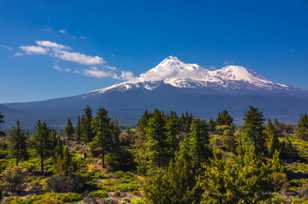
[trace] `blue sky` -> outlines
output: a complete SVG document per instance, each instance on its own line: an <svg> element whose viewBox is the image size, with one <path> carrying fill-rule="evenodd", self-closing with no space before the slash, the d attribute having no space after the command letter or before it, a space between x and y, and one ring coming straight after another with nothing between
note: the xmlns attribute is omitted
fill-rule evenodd
<svg viewBox="0 0 308 204"><path fill-rule="evenodd" d="M271 80L308 89L308 4L308 0L286 1L266 0L252 1L240 0L228 1L204 0L196 1L167 0L145 1L125 1L115 0L111 1L97 0L78 1L42 0L32 1L0 0L0 103L39 100L81 94L129 78L133 74L137 75L154 66L169 55L176 56L186 62L197 63L206 67L220 67L226 64L233 64L242 65L251 69Z"/></svg>

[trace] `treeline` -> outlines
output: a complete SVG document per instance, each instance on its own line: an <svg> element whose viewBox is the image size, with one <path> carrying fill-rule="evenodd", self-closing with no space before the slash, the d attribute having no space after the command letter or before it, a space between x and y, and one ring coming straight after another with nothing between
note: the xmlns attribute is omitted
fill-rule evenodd
<svg viewBox="0 0 308 204"><path fill-rule="evenodd" d="M294 132L301 139L308 140L308 115L302 115L296 127L282 123L277 120L271 120L265 121L263 114L256 108L250 107L243 119L243 124L239 127L234 124L232 116L226 111L220 112L215 120L201 120L188 113L178 114L174 112L165 113L158 110L150 112L146 111L138 122L136 128L126 129L121 129L118 124L109 117L107 109L101 108L93 115L91 108L87 106L75 125L69 117L63 134L49 127L47 123L42 121L37 122L33 133L29 134L24 131L18 120L5 137L4 131L0 131L1 136L7 138L8 145L0 148L7 148L10 152L10 156L15 159L15 166L32 157L39 158L40 170L39 175L49 177L48 183L61 193L61 188L74 192L90 191L91 187L79 174L85 167L74 159L74 154L82 155L83 159L92 157L100 159L102 168L111 171L119 170L136 172L146 177L143 187L144 196L148 202L158 204L219 203L257 203L270 199L273 193L287 187L288 177L283 161L295 161L301 159L296 150L286 136ZM6 192L19 193L19 189L10 188L2 187L1 191ZM46 161L54 167L53 172L45 168ZM0 126L4 121L4 117L0 113ZM56 185L57 181L63 184L67 182L66 186ZM6 175L10 172L2 172Z"/></svg>

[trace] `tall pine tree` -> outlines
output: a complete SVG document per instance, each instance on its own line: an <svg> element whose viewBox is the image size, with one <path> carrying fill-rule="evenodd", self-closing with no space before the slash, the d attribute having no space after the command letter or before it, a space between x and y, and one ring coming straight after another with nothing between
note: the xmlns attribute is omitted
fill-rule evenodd
<svg viewBox="0 0 308 204"><path fill-rule="evenodd" d="M230 126L233 124L233 119L232 117L227 110L225 110L221 112L218 115L217 120L216 118L217 125L221 125Z"/></svg>
<svg viewBox="0 0 308 204"><path fill-rule="evenodd" d="M25 160L28 159L27 144L27 138L23 130L22 129L19 121L17 121L16 124L16 126L11 129L9 136L9 140L10 148L12 155L16 160L16 164L18 167L18 165L21 160Z"/></svg>
<svg viewBox="0 0 308 204"><path fill-rule="evenodd" d="M73 125L73 124L70 118L68 118L67 123L65 129L65 133L68 140L72 140L75 132Z"/></svg>
<svg viewBox="0 0 308 204"><path fill-rule="evenodd" d="M81 119L81 133L82 131L81 137L83 141L83 142L87 143L92 141L94 137L94 134L92 128L92 122L93 118L92 113L92 109L88 106L85 107L84 112Z"/></svg>
<svg viewBox="0 0 308 204"><path fill-rule="evenodd" d="M95 135L93 142L91 144L91 148L93 153L96 154L100 154L102 159L102 163L103 169L105 166L105 157L108 151L110 151L112 143L112 130L110 126L111 119L108 116L108 111L104 108L100 108L97 113L92 123L92 125Z"/></svg>
<svg viewBox="0 0 308 204"><path fill-rule="evenodd" d="M271 120L269 120L267 126L265 130L267 136L268 142L268 153L272 156L273 156L275 152L280 150L280 147L278 135L278 131L274 125Z"/></svg>
<svg viewBox="0 0 308 204"><path fill-rule="evenodd" d="M45 122L38 121L36 124L35 129L36 129L34 135L34 143L35 143L34 147L40 159L41 173L44 174L44 163L45 159L49 156L51 148L53 147L51 138L50 137L50 130Z"/></svg>
<svg viewBox="0 0 308 204"><path fill-rule="evenodd" d="M252 142L254 144L255 150L258 155L262 155L266 154L266 137L264 133L264 122L265 120L262 112L260 112L257 108L250 106L244 117L244 123L243 128L247 134L246 134Z"/></svg>
<svg viewBox="0 0 308 204"><path fill-rule="evenodd" d="M305 114L301 116L299 120L297 125L296 132L297 137L299 137L299 138L304 140L308 140L308 114Z"/></svg>
<svg viewBox="0 0 308 204"><path fill-rule="evenodd" d="M81 127L82 129L81 124L81 119L79 115L77 121L77 122L75 130L76 140L79 144L81 140L81 133L82 135Z"/></svg>

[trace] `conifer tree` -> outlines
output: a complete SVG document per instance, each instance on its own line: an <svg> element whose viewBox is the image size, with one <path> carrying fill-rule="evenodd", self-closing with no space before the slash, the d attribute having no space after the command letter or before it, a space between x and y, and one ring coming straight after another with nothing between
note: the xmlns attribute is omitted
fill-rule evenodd
<svg viewBox="0 0 308 204"><path fill-rule="evenodd" d="M301 116L299 120L297 125L296 132L297 137L298 137L304 140L308 140L308 114L305 114Z"/></svg>
<svg viewBox="0 0 308 204"><path fill-rule="evenodd" d="M110 151L112 143L112 131L110 125L111 120L108 116L108 111L104 108L100 108L97 113L92 123L92 125L95 135L95 137L91 145L92 152L95 154L101 154L102 159L102 163L103 169L105 166L105 157L107 152Z"/></svg>
<svg viewBox="0 0 308 204"><path fill-rule="evenodd" d="M81 139L81 133L82 135L81 127L82 129L81 124L81 119L79 115L77 121L77 122L75 130L76 138L77 142L80 143Z"/></svg>
<svg viewBox="0 0 308 204"><path fill-rule="evenodd" d="M18 165L21 160L25 160L28 159L27 144L27 138L23 130L22 129L19 121L17 121L16 124L16 126L11 129L9 136L9 140L10 148L12 155L16 160L16 164L18 167Z"/></svg>
<svg viewBox="0 0 308 204"><path fill-rule="evenodd" d="M268 151L271 156L277 151L281 150L280 149L278 134L278 132L276 128L272 122L273 121L269 120L267 126L265 130L267 136L268 142Z"/></svg>
<svg viewBox="0 0 308 204"><path fill-rule="evenodd" d="M2 115L1 111L0 113L0 137L3 136L5 136L5 134L2 130L1 132L1 124L4 123L4 115Z"/></svg>
<svg viewBox="0 0 308 204"><path fill-rule="evenodd" d="M155 153L156 156L153 158L153 164L156 166L161 167L166 165L167 163L166 139L165 124L164 116L162 112L158 110L155 110L151 118L149 119L148 124L146 131L146 137L148 141L151 145L150 146Z"/></svg>
<svg viewBox="0 0 308 204"><path fill-rule="evenodd" d="M67 146L65 146L63 150L62 168L62 171L65 176L67 176L71 174L73 169L72 168L72 160L70 152Z"/></svg>
<svg viewBox="0 0 308 204"><path fill-rule="evenodd" d="M195 168L199 168L203 162L207 160L210 155L211 155L209 147L209 139L207 123L206 122L199 119L193 119L189 136L190 140L192 158L193 162L193 166L195 166Z"/></svg>
<svg viewBox="0 0 308 204"><path fill-rule="evenodd" d="M179 136L180 130L180 126L179 119L176 113L174 112L170 112L168 116L166 118L166 141L166 145L168 161L170 161L174 156L178 148L178 144L180 139L180 134Z"/></svg>
<svg viewBox="0 0 308 204"><path fill-rule="evenodd" d="M217 120L216 118L217 125L231 126L233 123L233 119L232 117L227 110L225 110L221 112L218 115Z"/></svg>
<svg viewBox="0 0 308 204"><path fill-rule="evenodd" d="M38 121L36 124L35 128L36 130L34 134L34 143L35 143L34 147L40 159L41 172L43 175L44 171L44 162L48 155L49 155L53 145L52 146L52 141L50 137L50 130L45 122Z"/></svg>
<svg viewBox="0 0 308 204"><path fill-rule="evenodd" d="M176 154L174 161L171 161L168 168L165 170L162 168L157 169L157 171L154 171L154 175L149 177L144 188L145 192L146 199L152 203L159 203L163 204L167 203L174 204L178 204L199 203L201 196L202 190L197 184L197 180L200 175L201 171L195 168L201 167L201 163L195 166L195 152L194 138L188 137L184 137L180 144L179 150Z"/></svg>
<svg viewBox="0 0 308 204"><path fill-rule="evenodd" d="M138 126L137 124L139 130L144 134L145 134L145 129L151 114L146 110L145 111L141 117L138 122Z"/></svg>
<svg viewBox="0 0 308 204"><path fill-rule="evenodd" d="M87 143L92 141L93 137L94 139L94 134L92 128L92 121L93 119L92 114L92 110L89 106L86 106L85 110L84 108L84 114L82 115L81 122L81 128L82 134L81 134L83 142Z"/></svg>
<svg viewBox="0 0 308 204"><path fill-rule="evenodd" d="M265 136L264 131L264 119L262 111L261 113L257 108L250 106L244 117L244 123L243 128L246 133L247 133L246 136L248 136L252 142L255 147L255 150L258 155L262 155L266 154Z"/></svg>
<svg viewBox="0 0 308 204"><path fill-rule="evenodd" d="M188 133L190 130L190 126L193 119L193 117L191 113L186 112L182 114L180 118L181 130L183 132Z"/></svg>
<svg viewBox="0 0 308 204"><path fill-rule="evenodd" d="M70 118L68 118L67 123L65 129L65 133L68 140L74 139L73 138L75 130L74 129L73 124Z"/></svg>

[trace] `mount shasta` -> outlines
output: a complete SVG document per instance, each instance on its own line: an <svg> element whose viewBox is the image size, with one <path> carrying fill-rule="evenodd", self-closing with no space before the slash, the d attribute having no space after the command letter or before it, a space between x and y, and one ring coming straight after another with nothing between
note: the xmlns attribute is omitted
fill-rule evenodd
<svg viewBox="0 0 308 204"><path fill-rule="evenodd" d="M308 111L308 91L297 88L287 85L270 81L252 71L241 66L230 65L214 70L206 69L197 64L187 64L183 62L176 57L168 57L156 66L148 71L130 80L92 91L88 93L76 96L35 102L2 104L0 107L0 111L6 115L6 125L9 126L18 119L21 120L26 127L31 127L37 119L44 120L55 127L63 127L68 116L76 119L86 105L90 105L94 110L101 106L106 107L110 112L110 114L122 124L128 125L135 124L137 119L146 109L150 110L157 108L167 111L175 111L179 113L188 111L202 118L208 118L215 117L219 111L226 109L239 121L239 120L250 105L256 106L262 110L266 117L277 118L284 121L295 122L300 114Z"/></svg>

